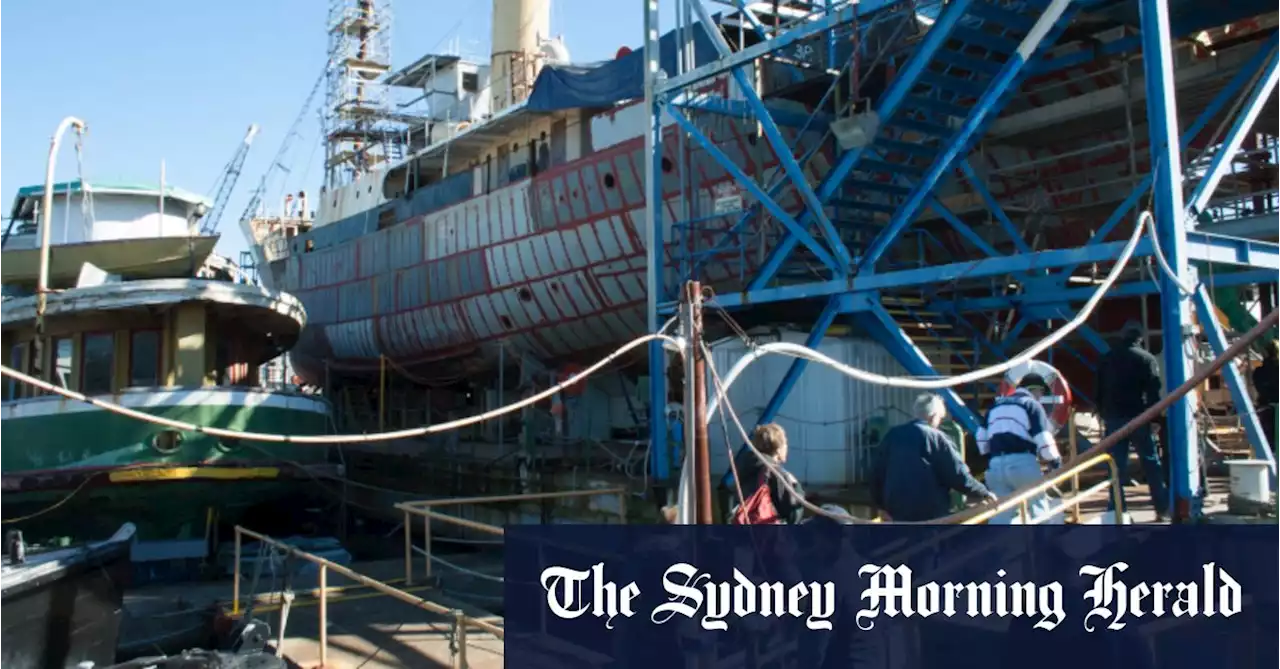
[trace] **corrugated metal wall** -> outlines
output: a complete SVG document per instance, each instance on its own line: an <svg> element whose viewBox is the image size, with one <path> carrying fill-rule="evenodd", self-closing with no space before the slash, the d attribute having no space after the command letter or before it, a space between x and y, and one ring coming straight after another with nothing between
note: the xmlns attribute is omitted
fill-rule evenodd
<svg viewBox="0 0 1280 669"><path fill-rule="evenodd" d="M776 420L786 431L790 447L787 467L805 486L817 487L853 485L865 480L867 456L877 442L866 437L868 419L881 419L892 425L907 420L916 391L863 384L823 365L810 363L782 407ZM770 354L750 365L729 390L729 398L747 430L751 429L794 360L788 356ZM908 374L882 346L865 339L828 337L819 348L823 354L860 369L891 376ZM709 431L713 477L719 477L730 465L719 415L712 417ZM740 339L725 340L713 347L713 362L723 379L746 351ZM806 334L788 330L772 338L757 338L759 342L780 341L803 344ZM736 450L742 441L728 416L730 447ZM708 401L715 397L714 384L708 383Z"/></svg>

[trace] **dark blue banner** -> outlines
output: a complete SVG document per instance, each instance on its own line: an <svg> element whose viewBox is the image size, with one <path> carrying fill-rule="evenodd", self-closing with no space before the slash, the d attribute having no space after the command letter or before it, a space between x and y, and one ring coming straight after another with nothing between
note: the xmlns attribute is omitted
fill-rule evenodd
<svg viewBox="0 0 1280 669"><path fill-rule="evenodd" d="M801 667L1043 669L1108 667L1178 669L1277 667L1278 534L1275 525L1022 527L824 526L650 526L516 525L505 528L505 659L511 667Z"/></svg>

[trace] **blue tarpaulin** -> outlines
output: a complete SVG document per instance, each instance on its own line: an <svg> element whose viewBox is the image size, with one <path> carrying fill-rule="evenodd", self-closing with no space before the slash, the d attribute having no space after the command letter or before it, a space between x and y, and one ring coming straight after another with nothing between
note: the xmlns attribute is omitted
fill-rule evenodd
<svg viewBox="0 0 1280 669"><path fill-rule="evenodd" d="M619 102L643 97L644 49L638 49L618 59L585 65L549 65L543 68L527 101L527 108L532 111L549 111L589 107L609 107ZM695 64L700 65L716 60L718 54L710 38L700 22L692 26ZM678 34L674 30L660 39L660 68L670 75L676 74Z"/></svg>

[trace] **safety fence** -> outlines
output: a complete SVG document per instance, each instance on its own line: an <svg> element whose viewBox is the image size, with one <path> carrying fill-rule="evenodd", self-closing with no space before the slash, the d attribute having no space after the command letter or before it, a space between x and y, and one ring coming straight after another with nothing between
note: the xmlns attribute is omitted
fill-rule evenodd
<svg viewBox="0 0 1280 669"><path fill-rule="evenodd" d="M464 572L470 571L451 564L432 553L432 520L500 537L505 534L503 527L439 512L438 507L552 500L604 496L616 496L618 501L617 514L622 524L627 524L627 505L628 489L620 487L609 488L506 495L421 500L397 503L395 507L403 512L405 575L405 585L413 585L413 557L415 552L424 555L424 578L432 579L432 564L437 561ZM412 516L422 518L423 536L421 549L414 545ZM470 572L474 575L487 576Z"/></svg>
<svg viewBox="0 0 1280 669"><path fill-rule="evenodd" d="M505 639L504 628L490 619L467 615L462 609L446 607L359 573L345 566L296 548L278 540L236 525L234 543L234 572L232 616L241 615L241 566L243 537L247 536L285 554L315 564L318 569L318 586L315 590L318 600L319 638L319 667L327 666L328 636L328 596L331 591L340 590L342 586L330 588L327 575L332 572L387 596L431 613L449 617L451 621L451 632L454 641L451 645L452 665L455 669L465 669L467 665L468 631L473 628L491 634L498 639ZM277 652L282 654L289 598L286 594L286 605L281 610L281 623L278 633Z"/></svg>

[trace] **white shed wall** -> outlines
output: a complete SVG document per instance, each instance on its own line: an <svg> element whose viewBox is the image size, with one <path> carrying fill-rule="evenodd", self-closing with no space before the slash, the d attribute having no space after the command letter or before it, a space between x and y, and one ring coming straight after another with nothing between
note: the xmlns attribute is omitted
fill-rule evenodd
<svg viewBox="0 0 1280 669"><path fill-rule="evenodd" d="M820 364L810 362L774 420L786 430L789 443L788 469L807 487L847 486L864 481L868 452L877 445L864 437L866 419L883 415L891 425L907 420L916 391L864 384ZM729 397L745 427L751 429L794 360L788 356L769 354L750 365L729 390ZM824 354L851 366L892 377L908 374L885 348L868 339L828 338L817 348ZM711 417L710 431L712 475L717 478L730 467L719 415ZM736 338L715 345L711 356L722 378L745 353L744 344ZM757 338L757 342L780 341L803 344L806 334L795 331L785 331L772 338ZM742 442L735 426L729 420L730 446L735 452ZM715 397L714 382L708 381L708 401Z"/></svg>

